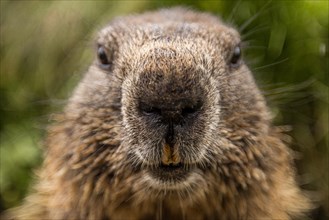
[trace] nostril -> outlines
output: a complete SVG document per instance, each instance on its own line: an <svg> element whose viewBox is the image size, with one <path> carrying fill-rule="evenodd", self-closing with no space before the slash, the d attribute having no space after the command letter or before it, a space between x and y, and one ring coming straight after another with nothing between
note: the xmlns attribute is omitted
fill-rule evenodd
<svg viewBox="0 0 329 220"><path fill-rule="evenodd" d="M144 104L140 104L139 108L141 113L145 115L161 115L161 109L156 107L150 106L146 104L142 103Z"/></svg>
<svg viewBox="0 0 329 220"><path fill-rule="evenodd" d="M197 112L198 109L194 107L186 107L182 109L182 115L185 116L192 114L195 114L193 113Z"/></svg>
<svg viewBox="0 0 329 220"><path fill-rule="evenodd" d="M161 117L163 122L170 123L168 122L179 123L183 118L187 118L195 116L200 111L202 107L202 103L201 102L191 103L186 103L182 104L178 103L175 105L171 105L155 104L153 103L151 104L143 102L139 102L138 109L141 115L148 116L152 116Z"/></svg>
<svg viewBox="0 0 329 220"><path fill-rule="evenodd" d="M145 110L144 108L143 113L148 114L154 114L161 115L161 110L159 108L151 107L146 109Z"/></svg>
<svg viewBox="0 0 329 220"><path fill-rule="evenodd" d="M182 110L182 116L184 117L195 114L200 110L202 106L201 103L197 103L196 105L184 107Z"/></svg>

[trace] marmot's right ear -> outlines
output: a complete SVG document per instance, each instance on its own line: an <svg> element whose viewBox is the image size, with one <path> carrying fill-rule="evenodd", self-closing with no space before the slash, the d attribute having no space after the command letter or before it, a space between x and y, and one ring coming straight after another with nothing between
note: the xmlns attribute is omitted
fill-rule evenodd
<svg viewBox="0 0 329 220"><path fill-rule="evenodd" d="M112 64L112 56L109 55L109 50L108 52L105 46L99 44L97 50L97 55L99 66L100 68L105 70L109 70Z"/></svg>

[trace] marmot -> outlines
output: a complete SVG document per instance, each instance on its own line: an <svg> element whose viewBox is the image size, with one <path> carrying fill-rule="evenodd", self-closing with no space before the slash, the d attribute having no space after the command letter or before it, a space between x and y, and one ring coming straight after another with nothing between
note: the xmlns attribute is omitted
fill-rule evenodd
<svg viewBox="0 0 329 220"><path fill-rule="evenodd" d="M235 29L224 24L215 16L181 8L174 8L119 18L113 21L99 33L96 46L97 57L74 92L63 113L56 118L56 123L50 128L44 162L35 189L22 206L14 210L14 219L241 219L288 219L299 217L309 209L310 203L295 181L295 172L291 153L282 140L280 132L271 122L271 115L264 99L256 85L250 71L241 58L240 37Z"/></svg>

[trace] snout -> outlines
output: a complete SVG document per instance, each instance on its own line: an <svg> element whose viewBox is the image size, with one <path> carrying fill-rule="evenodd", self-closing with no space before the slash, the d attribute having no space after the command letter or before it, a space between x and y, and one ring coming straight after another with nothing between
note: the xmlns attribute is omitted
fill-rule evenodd
<svg viewBox="0 0 329 220"><path fill-rule="evenodd" d="M211 77L205 75L210 72L202 67L200 63L195 63L194 55L191 51L187 51L183 48L165 47L160 48L143 49L137 58L142 65L134 66L123 85L122 113L126 137L131 144L132 155L136 155L136 160L147 166L157 178L172 180L173 176L182 177L189 173L189 169L204 161L206 149L212 142L213 131L218 123L217 105L218 101L218 95Z"/></svg>

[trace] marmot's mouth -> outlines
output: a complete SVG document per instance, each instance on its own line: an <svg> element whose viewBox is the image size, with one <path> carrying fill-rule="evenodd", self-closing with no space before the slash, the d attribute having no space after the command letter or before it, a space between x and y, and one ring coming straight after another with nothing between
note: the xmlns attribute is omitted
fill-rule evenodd
<svg viewBox="0 0 329 220"><path fill-rule="evenodd" d="M168 181L172 182L170 183L184 181L187 177L190 172L190 168L188 166L184 166L184 164L180 163L179 163L175 165L172 164L168 165L162 164L156 167L150 168L150 174L155 178L161 181L167 182Z"/></svg>

